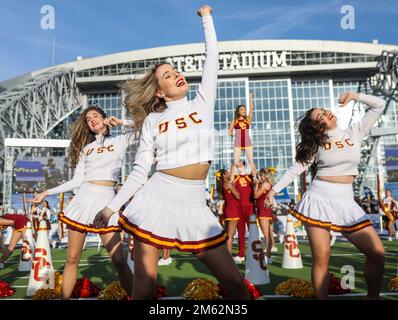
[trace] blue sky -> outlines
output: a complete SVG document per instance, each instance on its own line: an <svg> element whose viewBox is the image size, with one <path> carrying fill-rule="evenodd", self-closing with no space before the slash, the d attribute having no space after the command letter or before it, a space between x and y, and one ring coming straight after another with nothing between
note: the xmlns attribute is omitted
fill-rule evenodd
<svg viewBox="0 0 398 320"><path fill-rule="evenodd" d="M376 38L382 43L398 44L398 0L325 0L321 1L295 0L146 0L11 0L0 0L0 80L8 79L31 71L50 66L52 62L52 41L55 36L55 64L76 60L77 56L90 57L124 51L177 44L190 43L203 41L203 35L196 9L206 2L214 8L213 14L219 40L262 39L308 39L358 41L370 42ZM340 21L343 16L340 12L341 6L348 4L355 8L355 30L343 30L340 26ZM55 10L55 30L42 30L40 24L42 16L40 11L43 5L52 5Z"/></svg>

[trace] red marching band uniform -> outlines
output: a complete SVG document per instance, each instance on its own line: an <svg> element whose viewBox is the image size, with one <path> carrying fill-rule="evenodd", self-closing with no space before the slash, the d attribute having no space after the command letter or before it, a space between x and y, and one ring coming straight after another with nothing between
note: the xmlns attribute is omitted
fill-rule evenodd
<svg viewBox="0 0 398 320"><path fill-rule="evenodd" d="M224 204L224 219L225 221L238 220L240 219L240 204L239 200L235 198L231 191L232 190L228 190L223 186L223 194L225 203Z"/></svg>
<svg viewBox="0 0 398 320"><path fill-rule="evenodd" d="M253 182L251 176L247 175L238 175L234 180L236 188L240 195L240 218L238 224L238 241L239 245L238 256L241 257L245 257L245 246L246 224L249 229L250 215L254 214L254 207L253 186Z"/></svg>
<svg viewBox="0 0 398 320"><path fill-rule="evenodd" d="M235 134L234 148L246 149L252 147L252 144L251 139L249 134L250 122L250 118L246 117L242 119L236 119L234 124Z"/></svg>

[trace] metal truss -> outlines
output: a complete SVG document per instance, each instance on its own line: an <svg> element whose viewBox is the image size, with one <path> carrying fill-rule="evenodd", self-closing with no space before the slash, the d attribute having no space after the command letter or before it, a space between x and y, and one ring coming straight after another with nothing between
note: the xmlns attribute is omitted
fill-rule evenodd
<svg viewBox="0 0 398 320"><path fill-rule="evenodd" d="M369 76L367 80L359 84L358 92L368 93L374 95L382 96L386 101L386 107L383 114L386 114L391 101L398 102L398 51L383 51L381 55L378 59L377 70ZM354 182L354 194L359 196L361 184L362 184L364 175L368 167L369 162L372 156L376 151L380 136L370 134L362 141L361 152L361 160L358 167L358 175ZM383 126L383 117L381 117L377 124L379 128ZM353 108L353 112L358 109L359 104L356 103Z"/></svg>
<svg viewBox="0 0 398 320"><path fill-rule="evenodd" d="M48 138L55 127L66 118L82 106L83 99L76 84L76 76L72 69L56 68L39 74L0 93L0 166L5 169L3 179L0 179L0 184L3 184L3 198L10 194L12 177L12 170L6 170L12 167L14 161L18 155L22 155L27 151L22 148L14 147L6 152L4 144L5 138ZM10 199L3 199L4 204L8 204Z"/></svg>

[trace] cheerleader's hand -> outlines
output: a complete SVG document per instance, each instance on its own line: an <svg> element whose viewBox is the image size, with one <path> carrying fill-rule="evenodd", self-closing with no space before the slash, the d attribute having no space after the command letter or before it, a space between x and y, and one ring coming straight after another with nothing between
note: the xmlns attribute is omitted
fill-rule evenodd
<svg viewBox="0 0 398 320"><path fill-rule="evenodd" d="M207 5L203 5L197 12L197 14L201 17L205 16L206 15L210 15L212 13L212 9L211 7Z"/></svg>
<svg viewBox="0 0 398 320"><path fill-rule="evenodd" d="M30 199L27 201L33 204L41 204L44 199L48 196L48 192L46 191L43 192L37 195L32 199Z"/></svg>
<svg viewBox="0 0 398 320"><path fill-rule="evenodd" d="M97 213L95 218L93 222L94 227L98 228L107 227L111 216L113 215L113 213L108 207L105 208Z"/></svg>
<svg viewBox="0 0 398 320"><path fill-rule="evenodd" d="M356 101L358 98L358 93L348 92L341 94L339 98L338 102L340 105L340 107L344 107L345 105L351 101Z"/></svg>
<svg viewBox="0 0 398 320"><path fill-rule="evenodd" d="M123 120L116 118L118 117L112 116L104 119L104 124L111 127L115 126L119 126L123 125Z"/></svg>
<svg viewBox="0 0 398 320"><path fill-rule="evenodd" d="M272 208L276 203L274 197L274 196L276 193L272 188L268 193L264 201L264 206L267 208Z"/></svg>

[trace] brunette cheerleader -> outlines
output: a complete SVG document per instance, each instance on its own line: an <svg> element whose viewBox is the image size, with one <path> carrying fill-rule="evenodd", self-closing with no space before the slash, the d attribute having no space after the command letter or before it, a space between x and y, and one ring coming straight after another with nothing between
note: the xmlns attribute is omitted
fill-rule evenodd
<svg viewBox="0 0 398 320"><path fill-rule="evenodd" d="M237 105L235 112L234 119L231 123L228 131L230 136L234 136L234 132L235 130L234 149L234 155L233 164L231 170L231 180L233 181L235 177L236 171L239 164L240 158L242 151L245 151L250 167L251 173L253 177L256 177L256 169L253 158L253 144L252 144L249 132L250 126L253 118L254 106L253 99L253 95L254 94L250 93L250 108L249 115L247 115L246 105Z"/></svg>
<svg viewBox="0 0 398 320"><path fill-rule="evenodd" d="M76 282L78 266L87 232L100 234L101 239L110 256L119 276L120 281L127 293L132 294L132 275L122 251L122 243L120 235L120 229L117 223L118 215L113 216L107 225L97 229L92 225L96 213L114 197L115 191L115 185L119 178L120 171L126 150L134 140L131 133L114 136L110 134L109 127L117 125L131 125L130 121L123 121L114 117L107 118L103 110L95 106L90 106L84 110L73 125L71 133L71 140L68 152L70 166L75 169L73 179L57 187L44 191L33 199L32 203L41 203L47 196L78 189L76 196L71 200L65 210L59 214L59 220L68 227L68 246L67 259L64 270L62 288L62 299L69 299L71 295Z"/></svg>
<svg viewBox="0 0 398 320"><path fill-rule="evenodd" d="M227 290L230 298L249 299L249 294L242 277L225 245L227 235L206 203L205 182L213 157L212 153L214 122L214 109L216 96L218 65L218 52L216 35L209 6L202 6L198 12L202 19L205 34L206 56L203 68L202 80L194 100L188 101L186 96L189 88L185 78L178 70L168 63L161 63L147 73L143 78L126 82L123 86L125 97L125 105L134 119L136 126L141 132L140 144L136 156L133 170L117 195L96 218L97 226L106 225L125 201L134 195L133 199L126 208L119 220L120 227L134 236L134 278L133 299L151 299L155 288L158 266L159 250L164 248L192 252L205 263ZM148 181L148 175L155 161L158 169Z"/></svg>
<svg viewBox="0 0 398 320"><path fill-rule="evenodd" d="M260 227L264 236L265 241L266 255L267 259L267 263L272 263L271 252L272 245L273 243L271 239L273 236L271 228L273 219L273 215L271 207L265 207L265 200L268 193L271 189L274 183L274 168L263 168L258 172L259 178L259 183L254 185L254 198L256 201L257 216L259 221Z"/></svg>
<svg viewBox="0 0 398 320"><path fill-rule="evenodd" d="M384 266L384 247L372 225L362 208L355 202L352 184L358 172L357 166L360 160L360 148L362 140L382 114L386 104L382 99L360 93L343 93L338 100L342 107L351 101L357 101L368 105L369 109L363 117L345 130L340 129L337 125L336 116L328 110L317 108L308 110L300 122L299 127L301 141L296 148L296 161L293 165L267 195L267 203L274 204L274 194L279 192L311 165L314 179L302 198L290 213L305 224L311 247L313 257L312 276L313 284L319 299L327 299L329 276L330 237L330 230L340 232L362 252L366 255L365 270L365 276L368 287L368 298L377 299L379 295Z"/></svg>

